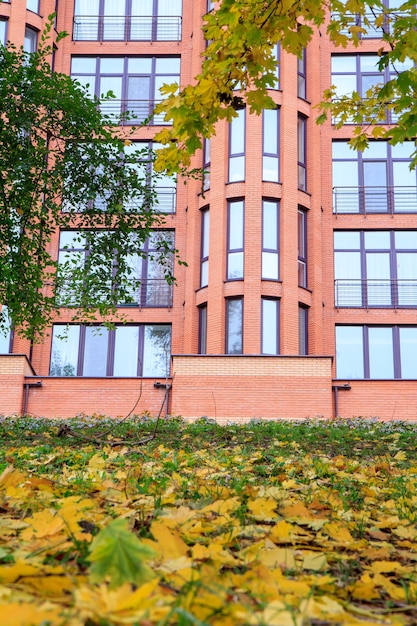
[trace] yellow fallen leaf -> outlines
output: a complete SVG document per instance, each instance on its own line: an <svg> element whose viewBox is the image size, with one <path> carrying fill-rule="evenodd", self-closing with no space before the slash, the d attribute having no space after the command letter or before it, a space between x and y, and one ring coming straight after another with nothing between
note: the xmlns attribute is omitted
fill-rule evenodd
<svg viewBox="0 0 417 626"><path fill-rule="evenodd" d="M276 511L277 504L275 500L267 498L257 498L248 500L247 506L251 516L258 520L268 520L276 518L277 515L275 509Z"/></svg>
<svg viewBox="0 0 417 626"><path fill-rule="evenodd" d="M0 623L4 626L40 626L46 624L54 624L54 626L59 626L65 622L64 618L60 615L61 607L57 608L46 604L39 607L31 603L23 604L14 602L6 604L0 605Z"/></svg>
<svg viewBox="0 0 417 626"><path fill-rule="evenodd" d="M322 571L328 567L326 556L321 552L307 551L303 551L303 555L302 568L315 571Z"/></svg>
<svg viewBox="0 0 417 626"><path fill-rule="evenodd" d="M162 554L164 560L173 559L187 555L188 551L188 547L177 532L171 530L161 522L157 521L154 521L151 526L151 532L158 545L158 550L160 554Z"/></svg>
<svg viewBox="0 0 417 626"><path fill-rule="evenodd" d="M322 531L332 539L340 543L349 543L354 542L354 538L352 536L350 532L346 527L341 524L336 522L331 523L327 524L323 527Z"/></svg>
<svg viewBox="0 0 417 626"><path fill-rule="evenodd" d="M43 511L37 512L31 517L24 519L30 525L20 533L21 538L25 541L29 540L32 538L43 538L52 536L58 533L65 527L65 523L62 518L58 515L56 511L48 509L44 509Z"/></svg>
<svg viewBox="0 0 417 626"><path fill-rule="evenodd" d="M404 566L397 562L393 561L374 561L370 567L370 571L374 573L390 573L402 571L404 570Z"/></svg>
<svg viewBox="0 0 417 626"><path fill-rule="evenodd" d="M293 550L286 548L277 548L270 549L261 551L258 555L258 560L265 566L270 568L274 568L281 567L285 569L293 569L296 565Z"/></svg>
<svg viewBox="0 0 417 626"><path fill-rule="evenodd" d="M286 543L290 542L294 534L295 527L291 524L285 520L281 520L271 528L269 535L270 539L277 543Z"/></svg>

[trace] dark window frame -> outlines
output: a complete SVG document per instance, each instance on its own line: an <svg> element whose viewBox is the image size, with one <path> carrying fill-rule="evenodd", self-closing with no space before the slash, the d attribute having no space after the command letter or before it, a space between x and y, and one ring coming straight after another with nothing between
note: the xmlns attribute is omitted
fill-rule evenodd
<svg viewBox="0 0 417 626"><path fill-rule="evenodd" d="M308 233L307 228L307 219L308 211L304 208L299 206L297 215L298 251L298 286L304 288L308 288L308 241L307 237Z"/></svg>
<svg viewBox="0 0 417 626"><path fill-rule="evenodd" d="M244 300L243 296L234 296L226 298L226 312L225 319L226 323L225 344L225 354L243 354L244 338ZM231 314L230 307L232 303L237 303L238 301L241 305L240 316L239 322L240 328L240 346L237 351L231 349L232 347L230 343L230 332Z"/></svg>
<svg viewBox="0 0 417 626"><path fill-rule="evenodd" d="M263 159L262 166L262 180L268 182L273 182L280 183L280 116L280 106L273 109L263 110L262 117L262 155ZM267 124L264 117L271 112L276 112L277 116L276 123L277 130L276 145L277 145L276 152L268 152L265 147L265 141L268 131ZM276 160L277 168L277 180L265 177L265 173L267 169L265 166L265 158L274 159Z"/></svg>
<svg viewBox="0 0 417 626"><path fill-rule="evenodd" d="M208 307L207 303L203 303L198 307L199 323L198 348L198 354L207 354L207 340L208 320L207 316L208 312Z"/></svg>
<svg viewBox="0 0 417 626"><path fill-rule="evenodd" d="M209 249L210 227L210 210L208 206L201 209L201 231L200 254L200 288L208 286L209 258ZM207 283L203 279L203 274L205 273L205 269L207 274Z"/></svg>
<svg viewBox="0 0 417 626"><path fill-rule="evenodd" d="M24 40L24 51L28 53L32 53L36 52L38 46L39 36L39 31L34 28L30 26L26 25L25 29Z"/></svg>
<svg viewBox="0 0 417 626"><path fill-rule="evenodd" d="M227 259L226 266L226 280L229 281L244 280L245 246L245 202L244 198L235 198L233 199L228 199L227 204L227 251L226 255ZM242 203L241 228L242 247L233 248L231 247L230 240L232 232L231 223L231 205ZM231 255L235 254L240 253L242 254L242 275L237 277L230 277L229 272ZM237 232L234 229L233 232Z"/></svg>
<svg viewBox="0 0 417 626"><path fill-rule="evenodd" d="M262 197L262 236L261 259L261 279L265 280L280 281L280 208L280 201L275 198ZM265 225L265 204L266 202L275 204L276 208L276 224L277 228L276 237L277 244L276 248L270 248L266 246L265 239L267 232ZM265 276L263 270L263 253L271 254L275 254L277 257L278 270L276 278L273 278Z"/></svg>
<svg viewBox="0 0 417 626"><path fill-rule="evenodd" d="M305 192L307 191L307 120L308 118L299 113L297 121L297 150L298 172L298 189Z"/></svg>
<svg viewBox="0 0 417 626"><path fill-rule="evenodd" d="M298 318L299 328L299 355L304 356L309 355L308 348L308 342L309 336L308 329L309 307L303 304L299 304L298 312L299 314Z"/></svg>
<svg viewBox="0 0 417 626"><path fill-rule="evenodd" d="M305 46L301 52L302 57L297 57L297 96L302 99L306 101L307 87L307 52Z"/></svg>
<svg viewBox="0 0 417 626"><path fill-rule="evenodd" d="M275 356L280 354L280 298L278 298L267 296L261 296L261 332L260 353L264 355L273 355ZM271 352L265 351L265 347L263 341L264 337L265 313L265 301L276 303L276 317L275 321L276 327L276 342L275 351Z"/></svg>
<svg viewBox="0 0 417 626"><path fill-rule="evenodd" d="M244 107L237 110L239 116L235 118L229 123L228 150L228 179L229 183L244 182L246 178L246 108ZM241 111L242 112L243 126L243 152L232 152L233 134L238 131L236 126L238 118L240 120ZM234 179L231 178L231 171L234 160L241 159L243 158L243 167L242 178Z"/></svg>

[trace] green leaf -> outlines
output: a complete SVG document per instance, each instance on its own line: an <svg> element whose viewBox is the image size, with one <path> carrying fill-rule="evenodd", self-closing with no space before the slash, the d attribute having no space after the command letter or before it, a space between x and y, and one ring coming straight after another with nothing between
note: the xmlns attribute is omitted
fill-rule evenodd
<svg viewBox="0 0 417 626"><path fill-rule="evenodd" d="M143 544L139 540L132 532L128 530L126 519L117 518L111 522L99 532L92 542L88 559L93 563L90 568L90 579L91 583L98 583L106 579L110 579L110 588L118 587L128 582L140 585L152 579L155 575L144 561L154 555L153 551Z"/></svg>

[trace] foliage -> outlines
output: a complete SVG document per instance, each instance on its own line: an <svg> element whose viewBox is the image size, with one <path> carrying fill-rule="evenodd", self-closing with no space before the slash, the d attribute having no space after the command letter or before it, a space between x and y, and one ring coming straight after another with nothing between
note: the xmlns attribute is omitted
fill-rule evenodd
<svg viewBox="0 0 417 626"><path fill-rule="evenodd" d="M139 417L122 422L82 417L70 422L70 431L92 442L75 446L64 434L67 423L28 418L5 418L0 422L1 462L0 491L0 620L2 624L71 626L156 625L193 625L324 626L332 624L355 626L395 626L416 624L417 498L417 428L412 424L354 420L286 422L220 426L205 419L189 426L176 418L160 422L157 437L144 447L137 444L155 429L155 420ZM153 571L153 578L131 581L132 568L122 565L116 577L111 576L119 538L123 555L130 545L132 561ZM112 424L112 437L120 436L120 447L102 446ZM94 568L100 563L100 581L94 582ZM154 554L144 554L143 545Z"/></svg>
<svg viewBox="0 0 417 626"><path fill-rule="evenodd" d="M83 88L68 76L54 72L51 67L52 46L48 41L54 19L51 15L37 52L27 53L11 44L0 48L0 292L0 302L7 305L9 315L18 332L30 338L37 337L50 322L56 306L80 306L73 315L86 319L114 312L117 302L129 302L130 256L143 254L143 244L152 227L164 222L156 213L155 196L146 173L148 155L125 149L132 142L116 130L118 122L100 113L98 100L92 100ZM83 233L76 238L77 257L66 255L58 265L52 243L59 229L83 229ZM161 239L159 254L168 280L172 280L172 249ZM0 330L6 326L5 316L0 316Z"/></svg>
<svg viewBox="0 0 417 626"><path fill-rule="evenodd" d="M189 165L190 158L201 145L202 138L214 135L216 121L223 119L230 121L236 114L234 108L246 104L251 112L259 114L263 108L272 108L274 104L267 91L276 84L275 61L272 47L279 42L282 50L299 55L318 28L325 29L333 43L344 48L350 43L359 47L363 35L375 27L383 30L379 69L392 65L394 69L406 59L417 62L417 40L415 36L417 21L414 1L410 0L393 9L385 7L381 0L377 0L370 5L366 0L330 0L326 2L319 0L222 0L217 8L206 15L204 25L204 36L208 44L204 54L201 71L192 85L187 85L178 94L177 85L164 86L166 98L157 108L159 113L164 112L172 122L172 127L159 133L157 140L167 145L158 155L157 166L175 171ZM398 74L385 85L379 84L358 107L358 93L333 101L334 92L330 90L325 92L318 122L322 123L329 114L336 113L341 125L346 115L358 124L352 142L354 147L362 149L366 146L369 135L379 138L390 139L395 143L415 138L417 131L417 71L415 65L406 71ZM386 112L388 106L399 116L395 128L374 126ZM417 163L417 152L413 152L413 160Z"/></svg>

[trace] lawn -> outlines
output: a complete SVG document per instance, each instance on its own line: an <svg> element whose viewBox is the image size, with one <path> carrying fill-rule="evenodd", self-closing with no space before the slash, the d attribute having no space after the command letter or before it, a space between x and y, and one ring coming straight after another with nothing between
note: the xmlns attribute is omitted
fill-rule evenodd
<svg viewBox="0 0 417 626"><path fill-rule="evenodd" d="M347 625L381 626L417 624L417 425L355 420L284 422L254 422L221 426L205 419L189 425L179 419L156 420L143 416L120 422L102 418L80 417L72 421L48 421L32 418L0 418L0 626L109 626L127 624L145 626L177 624L181 626L304 626Z"/></svg>

